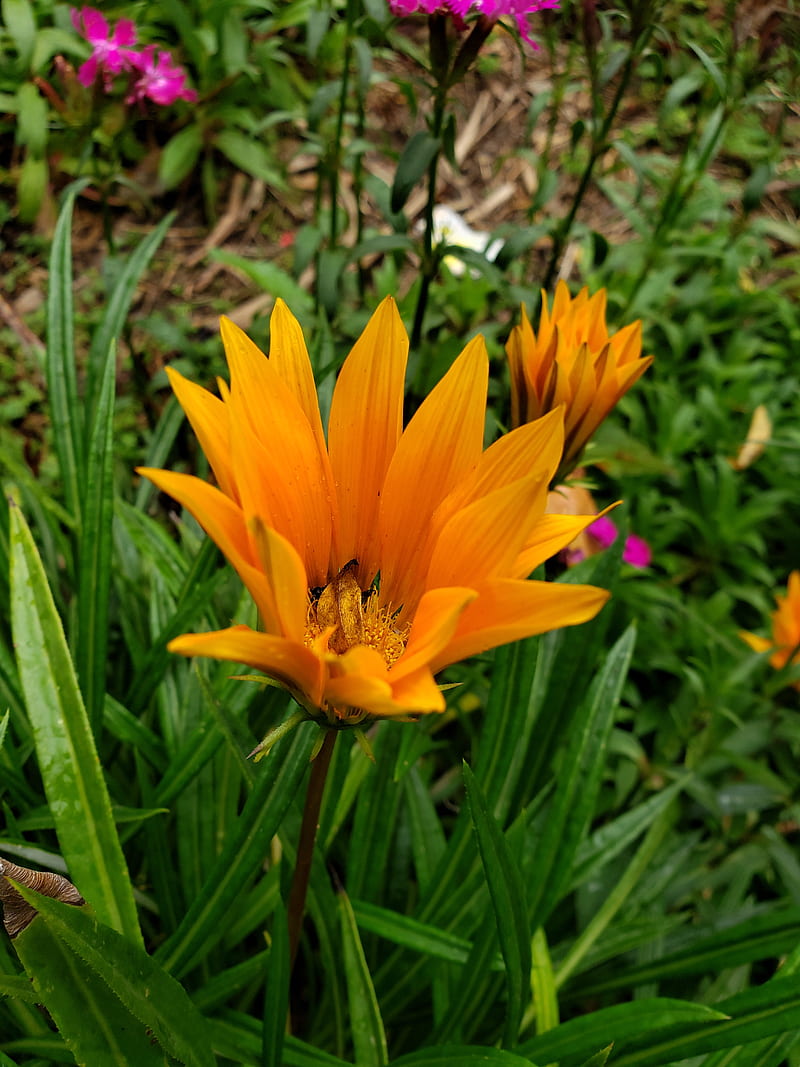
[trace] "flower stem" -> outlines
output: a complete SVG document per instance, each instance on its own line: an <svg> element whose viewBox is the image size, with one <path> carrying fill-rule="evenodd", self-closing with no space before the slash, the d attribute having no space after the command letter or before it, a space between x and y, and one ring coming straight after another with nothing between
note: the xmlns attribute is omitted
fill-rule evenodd
<svg viewBox="0 0 800 1067"><path fill-rule="evenodd" d="M289 936L290 968L294 964L301 932L322 798L333 751L338 731L327 730L321 747L313 762L306 797L287 911Z"/></svg>

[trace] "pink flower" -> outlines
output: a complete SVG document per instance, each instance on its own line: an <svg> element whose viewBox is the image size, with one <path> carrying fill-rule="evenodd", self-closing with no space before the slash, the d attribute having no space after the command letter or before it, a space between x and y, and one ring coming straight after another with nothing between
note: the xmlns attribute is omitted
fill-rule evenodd
<svg viewBox="0 0 800 1067"><path fill-rule="evenodd" d="M622 559L634 567L640 569L648 567L652 560L652 552L649 545L641 538L631 533L626 540L623 552Z"/></svg>
<svg viewBox="0 0 800 1067"><path fill-rule="evenodd" d="M390 9L394 15L405 16L416 14L432 14L436 12L452 15L457 25L462 28L468 15L482 16L494 23L506 15L514 18L522 38L532 46L537 47L530 35L528 20L531 15L542 10L558 10L560 0L389 0Z"/></svg>
<svg viewBox="0 0 800 1067"><path fill-rule="evenodd" d="M623 561L638 569L648 568L652 560L652 551L646 541L636 535L631 534L626 539L622 555ZM587 532L599 549L606 549L615 541L618 532L615 523L607 516L601 516L588 528ZM574 555L570 557L570 563L579 561Z"/></svg>
<svg viewBox="0 0 800 1067"><path fill-rule="evenodd" d="M613 543L617 536L617 528L614 522L607 516L602 516L589 526L587 531L600 548L606 549Z"/></svg>
<svg viewBox="0 0 800 1067"><path fill-rule="evenodd" d="M515 19L520 35L526 42L534 48L538 47L531 37L528 20L530 16L541 10L557 10L559 6L559 0L479 0L477 6L482 14L494 21L504 16L510 16Z"/></svg>
<svg viewBox="0 0 800 1067"><path fill-rule="evenodd" d="M94 83L99 73L102 77L105 91L110 92L112 76L130 68L136 54L130 48L136 41L136 27L130 19L120 19L112 34L107 21L100 11L86 7L79 10L71 8L71 20L76 31L84 36L92 47L92 55L79 68L78 81L87 88Z"/></svg>
<svg viewBox="0 0 800 1067"><path fill-rule="evenodd" d="M167 51L159 51L157 55L155 45L149 45L139 54L134 56L133 65L139 74L127 99L127 103L149 99L161 106L168 106L180 98L193 103L197 99L197 92L186 85L186 72L180 65L173 65L172 55Z"/></svg>

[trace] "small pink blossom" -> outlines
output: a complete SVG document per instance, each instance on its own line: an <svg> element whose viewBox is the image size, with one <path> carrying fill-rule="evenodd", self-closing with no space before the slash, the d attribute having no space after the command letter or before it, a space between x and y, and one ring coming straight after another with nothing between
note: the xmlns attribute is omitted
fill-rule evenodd
<svg viewBox="0 0 800 1067"><path fill-rule="evenodd" d="M134 58L133 65L139 74L127 99L128 103L149 99L161 106L168 106L180 98L193 103L197 99L197 92L186 85L186 72L180 65L173 65L172 55L167 51L159 51L156 56L156 49L154 45L150 45Z"/></svg>
<svg viewBox="0 0 800 1067"><path fill-rule="evenodd" d="M615 523L607 516L601 516L593 523L588 528L588 532L600 548L608 548L615 540L618 532Z"/></svg>
<svg viewBox="0 0 800 1067"><path fill-rule="evenodd" d="M648 567L652 560L652 550L645 540L637 536L632 534L627 537L623 551L622 559L633 567L641 569Z"/></svg>
<svg viewBox="0 0 800 1067"><path fill-rule="evenodd" d="M88 7L80 9L71 8L71 16L72 24L77 32L83 35L92 47L92 55L80 67L78 73L78 81L86 87L92 86L99 73L102 78L105 91L110 93L113 76L131 68L136 53L129 47L136 43L136 26L130 19L120 19L112 34L107 21L100 11Z"/></svg>

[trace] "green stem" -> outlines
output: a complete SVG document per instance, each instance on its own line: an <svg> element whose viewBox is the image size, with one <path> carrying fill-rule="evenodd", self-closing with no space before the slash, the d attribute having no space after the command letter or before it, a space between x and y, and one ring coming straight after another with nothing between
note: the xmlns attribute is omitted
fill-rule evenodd
<svg viewBox="0 0 800 1067"><path fill-rule="evenodd" d="M607 148L607 138L629 83L638 59L652 32L652 26L646 26L632 46L625 63L612 101L598 133L593 135L589 161L584 169L580 182L569 211L558 227L555 234L550 258L542 285L543 290L549 289L555 276L563 250L570 235L578 212L590 184L596 164Z"/></svg>
<svg viewBox="0 0 800 1067"><path fill-rule="evenodd" d="M429 164L427 180L428 194L425 210L425 226L421 272L421 283L416 305L410 340L410 345L413 350L420 344L423 322L429 295L430 287L438 268L437 260L433 253L434 211L436 203L436 185L438 166L441 149L438 149ZM434 137L441 138L443 126L447 94L447 86L440 84L436 90L431 130Z"/></svg>
<svg viewBox="0 0 800 1067"><path fill-rule="evenodd" d="M306 797L287 911L289 939L290 969L294 963L298 948L312 863L314 849L324 788L338 731L327 730L321 747L313 762Z"/></svg>

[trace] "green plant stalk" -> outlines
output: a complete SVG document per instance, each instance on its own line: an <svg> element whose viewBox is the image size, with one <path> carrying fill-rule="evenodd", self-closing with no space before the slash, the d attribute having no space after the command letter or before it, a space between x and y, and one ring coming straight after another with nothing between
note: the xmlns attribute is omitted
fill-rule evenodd
<svg viewBox="0 0 800 1067"><path fill-rule="evenodd" d="M433 253L434 210L436 202L436 188L438 164L442 148L438 148L430 163L427 177L428 195L425 210L425 227L421 268L421 280L410 339L410 345L413 350L420 343L424 318L431 284L437 272L438 262ZM432 133L435 138L441 138L447 98L447 83L437 85L434 101L434 111L432 121Z"/></svg>
<svg viewBox="0 0 800 1067"><path fill-rule="evenodd" d="M350 72L353 48L352 43L352 35L355 12L355 0L348 0L346 11L346 39L340 93L339 95L333 153L330 169L330 196L331 200L329 241L332 248L336 246L338 223L338 193L342 154L342 140L344 129L344 120L349 92Z"/></svg>
<svg viewBox="0 0 800 1067"><path fill-rule="evenodd" d="M623 316L628 314L644 282L661 253L669 232L675 223L684 204L693 194L702 176L706 171L721 142L733 111L732 105L728 103L723 110L716 135L709 140L703 152L694 162L690 173L688 149L682 154L669 189L663 200L660 214L650 238L650 246L641 268L634 281L622 312Z"/></svg>
<svg viewBox="0 0 800 1067"><path fill-rule="evenodd" d="M305 802L294 870L287 908L289 939L289 962L292 969L297 954L313 857L313 851L316 838L324 788L338 731L326 730L322 745L313 762Z"/></svg>
<svg viewBox="0 0 800 1067"><path fill-rule="evenodd" d="M590 156L571 204L569 211L559 225L554 235L553 246L542 284L542 289L549 289L555 276L563 250L574 225L576 217L588 189L597 162L607 148L607 138L639 58L653 31L653 23L645 26L632 46L625 63L613 98L598 134L593 134Z"/></svg>

